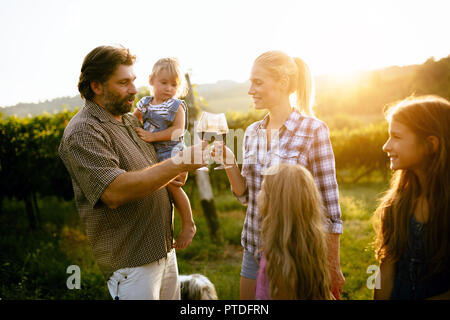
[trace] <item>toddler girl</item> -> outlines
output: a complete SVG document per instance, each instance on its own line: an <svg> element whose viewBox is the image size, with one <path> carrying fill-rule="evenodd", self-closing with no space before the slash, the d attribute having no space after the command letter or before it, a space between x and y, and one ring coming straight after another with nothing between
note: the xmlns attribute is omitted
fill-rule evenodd
<svg viewBox="0 0 450 320"><path fill-rule="evenodd" d="M156 62L149 77L149 83L153 90L153 96L147 96L142 98L137 104L134 114L143 124L143 128L136 128L137 134L146 142L152 142L158 155L158 160L162 161L176 155L184 148L183 135L187 127L187 108L183 101L175 98L183 93L184 88L181 84L183 81L183 76L177 59L173 58L163 58ZM171 194L176 208L180 215L181 223L181 231L174 245L175 248L180 249L186 248L191 242L195 234L196 230L188 197L181 188L173 186L170 183L167 187Z"/></svg>

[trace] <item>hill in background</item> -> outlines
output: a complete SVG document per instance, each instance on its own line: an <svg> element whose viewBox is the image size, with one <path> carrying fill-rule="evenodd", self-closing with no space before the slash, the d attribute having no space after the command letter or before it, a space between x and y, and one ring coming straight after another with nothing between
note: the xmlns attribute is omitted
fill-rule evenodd
<svg viewBox="0 0 450 320"><path fill-rule="evenodd" d="M84 103L80 96L81 95L77 95L73 97L61 97L46 101L37 103L20 103L14 106L5 107L0 109L0 113L2 113L6 116L10 116L15 115L19 117L25 117L29 115L34 116L41 114L45 112L50 113L59 112L65 109L72 110L83 105Z"/></svg>
<svg viewBox="0 0 450 320"><path fill-rule="evenodd" d="M249 85L249 83L239 83L231 81L220 81L214 84L209 84L193 85L201 98L198 105L204 110L217 113L229 110L238 111L247 111L251 105L251 100L247 93ZM25 117L29 115L34 116L44 113L44 112L51 113L59 112L65 109L73 110L77 107L81 107L84 103L79 94L73 97L62 97L38 103L20 103L14 106L0 108L0 112L7 116L15 115L19 117Z"/></svg>
<svg viewBox="0 0 450 320"><path fill-rule="evenodd" d="M217 113L221 112L225 112L230 110L235 111L241 111L245 112L249 110L252 104L250 96L248 94L248 90L250 86L250 82L248 81L241 83L226 80L222 80L214 84L204 84L195 86L195 88L201 97L199 105L203 110Z"/></svg>
<svg viewBox="0 0 450 320"><path fill-rule="evenodd" d="M431 58L421 65L413 65L401 67L396 66L370 71L362 71L342 76L335 76L323 75L315 78L316 96L315 106L316 114L320 117L328 117L340 114L348 114L362 116L372 116L381 117L383 106L388 103L407 97L411 95L436 94L450 100L450 55L437 61ZM199 104L201 109L215 113L233 111L248 112L251 107L251 97L247 94L250 82L239 83L225 80L212 84L193 85L200 97ZM39 103L21 103L15 106L0 108L0 112L5 116L14 115L21 117L38 115L44 112L52 113L66 109L71 110L84 104L79 95L74 97L63 97Z"/></svg>

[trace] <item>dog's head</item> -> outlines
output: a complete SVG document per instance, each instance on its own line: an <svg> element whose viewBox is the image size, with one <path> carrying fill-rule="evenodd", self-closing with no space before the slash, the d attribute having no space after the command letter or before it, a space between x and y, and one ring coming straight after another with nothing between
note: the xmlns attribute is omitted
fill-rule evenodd
<svg viewBox="0 0 450 320"><path fill-rule="evenodd" d="M218 300L217 294L214 286L208 278L203 275L199 274L194 274L190 275L180 275L179 278L181 286L181 300Z"/></svg>

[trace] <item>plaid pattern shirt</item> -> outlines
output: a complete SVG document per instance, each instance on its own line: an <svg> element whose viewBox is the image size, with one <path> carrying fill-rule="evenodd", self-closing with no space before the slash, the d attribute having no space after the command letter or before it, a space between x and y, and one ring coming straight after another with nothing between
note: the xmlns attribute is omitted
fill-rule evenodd
<svg viewBox="0 0 450 320"><path fill-rule="evenodd" d="M115 270L145 265L165 257L170 250L173 240L172 218L173 213L167 189L163 187L145 198L124 204L115 209L111 209L102 202L100 198L110 183L121 174L132 171L141 170L158 162L157 156L152 144L144 142L133 129L140 126L139 120L131 114L124 114L120 123L110 113L93 102L87 100L84 107L72 118L65 130L59 149L60 156L71 176L76 204L78 211L98 265L107 280Z"/></svg>
<svg viewBox="0 0 450 320"><path fill-rule="evenodd" d="M254 123L247 128L244 137L244 148L242 174L245 179L247 187L246 193L238 198L242 204L248 204L241 240L243 247L259 258L259 250L262 244L259 236L261 220L257 206L257 195L261 188L264 171L271 166L281 163L301 164L311 172L324 202L325 210L326 231L330 233L342 234L343 229L339 201L338 187L335 172L335 160L329 136L329 129L323 122L315 118L305 116L294 110L279 130L272 130L270 145L267 149L267 135L266 128L268 121L268 115L262 120Z"/></svg>

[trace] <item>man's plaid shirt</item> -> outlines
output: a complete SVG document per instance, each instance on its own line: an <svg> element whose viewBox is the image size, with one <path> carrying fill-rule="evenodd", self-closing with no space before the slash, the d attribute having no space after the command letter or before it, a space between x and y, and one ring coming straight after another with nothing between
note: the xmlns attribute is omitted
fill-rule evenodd
<svg viewBox="0 0 450 320"><path fill-rule="evenodd" d="M91 101L87 100L84 107L72 118L65 130L59 149L60 156L71 176L76 204L95 258L100 269L107 280L118 269L138 267L165 258L172 248L173 237L172 220L173 211L167 188L162 188L141 199L124 204L112 210L101 201L101 196L113 180L123 173L141 170L158 163L157 155L152 144L144 142L133 129L140 126L139 120L131 114L124 114L122 122L116 120L108 111Z"/></svg>
<svg viewBox="0 0 450 320"><path fill-rule="evenodd" d="M259 257L258 251L261 247L260 234L260 225L261 221L257 206L257 195L260 190L263 179L263 174L267 168L278 163L301 164L311 172L322 197L325 208L326 231L330 233L342 234L343 229L339 201L338 187L335 172L335 160L329 136L329 129L323 122L315 118L306 116L294 110L279 130L273 130L270 147L267 148L266 126L268 122L268 115L262 120L250 125L245 132L242 173L247 185L247 192L242 196L238 198L241 202L248 205L241 240L243 247Z"/></svg>

